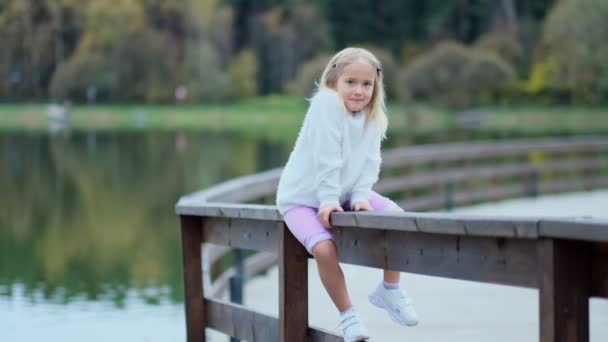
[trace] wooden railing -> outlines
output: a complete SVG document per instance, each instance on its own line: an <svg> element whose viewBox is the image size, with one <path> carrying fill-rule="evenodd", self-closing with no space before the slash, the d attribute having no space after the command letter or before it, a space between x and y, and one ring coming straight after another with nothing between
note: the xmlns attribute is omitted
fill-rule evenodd
<svg viewBox="0 0 608 342"><path fill-rule="evenodd" d="M443 277L536 288L540 289L541 341L588 341L588 300L590 296L608 297L608 222L588 219L495 218L465 217L439 213L349 213L332 213L341 262ZM181 216L188 341L204 341L206 326L237 338L252 341L340 341L336 334L308 327L307 252L288 231L275 207L267 205L227 203L272 200L280 169L231 181L201 192L180 198L175 210ZM560 139L495 143L433 145L392 150L384 153L383 176L375 189L380 192L404 195L401 204L407 210L430 209L501 198L608 186L608 138L587 138L583 139ZM278 255L279 271L279 318L273 318L216 298L233 269L214 279L209 273L210 265L226 250L222 247L208 248L215 245L265 252L251 257L245 263L245 273L254 272L267 267Z"/></svg>

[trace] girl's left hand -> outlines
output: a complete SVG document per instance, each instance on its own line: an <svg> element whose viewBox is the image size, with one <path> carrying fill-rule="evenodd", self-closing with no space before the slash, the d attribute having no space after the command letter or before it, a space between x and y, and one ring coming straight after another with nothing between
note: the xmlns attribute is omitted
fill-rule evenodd
<svg viewBox="0 0 608 342"><path fill-rule="evenodd" d="M363 202L356 202L353 206L353 210L356 211L373 211L373 209L370 204Z"/></svg>

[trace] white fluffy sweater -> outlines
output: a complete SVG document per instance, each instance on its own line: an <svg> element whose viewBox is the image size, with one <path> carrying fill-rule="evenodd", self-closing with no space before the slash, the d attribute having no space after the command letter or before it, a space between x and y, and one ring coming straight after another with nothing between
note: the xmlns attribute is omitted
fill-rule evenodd
<svg viewBox="0 0 608 342"><path fill-rule="evenodd" d="M277 193L277 205L282 215L293 206L302 205L317 208L330 204L340 205L347 201L351 203L362 202L367 203L373 184L377 181L381 162L380 148L381 142L381 132L372 119L365 125L366 113L362 111L354 114L346 112L343 102L335 91L329 89L318 92L312 99L293 150L280 178Z"/></svg>

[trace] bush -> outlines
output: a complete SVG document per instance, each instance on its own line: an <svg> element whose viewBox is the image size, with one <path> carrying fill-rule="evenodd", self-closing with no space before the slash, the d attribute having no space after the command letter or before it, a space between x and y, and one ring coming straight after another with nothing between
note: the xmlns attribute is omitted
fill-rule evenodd
<svg viewBox="0 0 608 342"><path fill-rule="evenodd" d="M299 69L296 78L287 84L286 89L288 93L302 97L309 98L317 87L317 84L326 65L332 57L326 54L322 54L303 64Z"/></svg>
<svg viewBox="0 0 608 342"><path fill-rule="evenodd" d="M191 101L209 101L214 102L224 100L228 97L229 75L222 70L218 53L210 43L202 43L197 47L190 48L184 67L183 79L185 79Z"/></svg>
<svg viewBox="0 0 608 342"><path fill-rule="evenodd" d="M88 87L96 87L96 100L104 100L109 98L113 91L117 86L117 77L111 70L109 64L102 55L94 53L81 53L73 56L58 66L52 77L50 88L51 97L58 99L63 99L68 98L72 100L82 102L86 101L86 92Z"/></svg>
<svg viewBox="0 0 608 342"><path fill-rule="evenodd" d="M474 44L474 48L483 51L494 53L515 67L519 70L524 67L524 58L523 47L515 33L507 31L491 31L481 36Z"/></svg>
<svg viewBox="0 0 608 342"><path fill-rule="evenodd" d="M228 91L231 98L241 98L252 97L257 94L256 82L257 76L257 60L255 55L251 49L245 49L230 63L228 71L230 76L230 83Z"/></svg>
<svg viewBox="0 0 608 342"><path fill-rule="evenodd" d="M112 67L119 71L120 79L120 92L116 97L125 100L141 100L156 103L173 101L175 77L172 71L175 70L176 58L176 50L167 48L171 41L165 36L156 30L142 30L130 34L117 45L120 55L120 59L115 61Z"/></svg>
<svg viewBox="0 0 608 342"><path fill-rule="evenodd" d="M608 102L608 46L605 41L608 34L608 2L604 0L565 0L557 3L545 22L539 51L535 64L540 65L545 64L547 60L555 61L556 65L554 78L546 80L547 90L564 88L568 91L573 102L599 104Z"/></svg>
<svg viewBox="0 0 608 342"><path fill-rule="evenodd" d="M409 64L400 74L400 83L403 90L400 94L402 101L407 102L411 100L428 100L436 104L456 108L462 108L477 103L493 99L512 84L515 78L515 72L510 64L494 54L468 48L458 43L452 42L443 42L427 53L421 55Z"/></svg>

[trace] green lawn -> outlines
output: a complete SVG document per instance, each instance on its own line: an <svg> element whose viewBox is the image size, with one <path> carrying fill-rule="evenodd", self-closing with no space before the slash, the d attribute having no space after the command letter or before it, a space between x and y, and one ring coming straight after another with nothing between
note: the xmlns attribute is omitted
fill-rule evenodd
<svg viewBox="0 0 608 342"><path fill-rule="evenodd" d="M264 132L275 135L291 136L298 130L307 107L307 102L302 99L285 96L271 96L252 99L226 105L99 105L92 106L77 105L72 108L71 127L76 130L214 130L245 132ZM608 133L608 108L554 107L497 107L477 109L483 114L477 126L468 128L491 132L499 132L503 131L535 134L592 133ZM408 131L413 133L438 132L459 127L455 114L430 106L420 105L406 106L391 103L389 107L390 131ZM46 130L51 121L47 115L48 104L0 104L0 130L9 131L20 130L37 131Z"/></svg>

